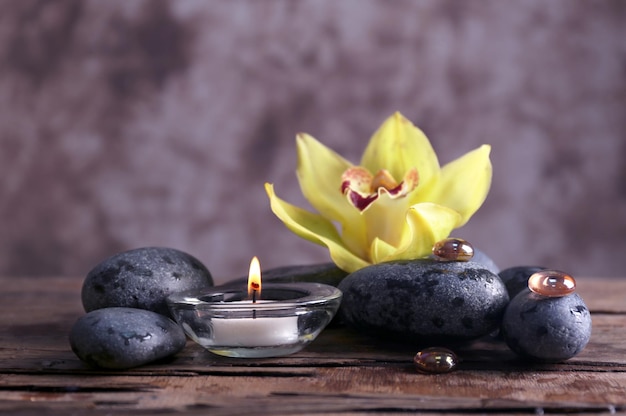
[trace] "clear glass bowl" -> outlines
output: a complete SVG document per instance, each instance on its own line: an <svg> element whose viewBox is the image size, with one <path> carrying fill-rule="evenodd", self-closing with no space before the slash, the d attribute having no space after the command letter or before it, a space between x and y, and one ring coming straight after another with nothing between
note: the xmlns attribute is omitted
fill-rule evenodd
<svg viewBox="0 0 626 416"><path fill-rule="evenodd" d="M315 283L292 283L290 284L264 284L262 288L261 299L254 303L248 299L247 291L230 287L205 289L201 291L185 292L169 296L167 302L172 315L191 339L214 354L231 357L249 358L282 356L297 352L313 341L332 319L338 310L342 295L340 290L332 286Z"/></svg>

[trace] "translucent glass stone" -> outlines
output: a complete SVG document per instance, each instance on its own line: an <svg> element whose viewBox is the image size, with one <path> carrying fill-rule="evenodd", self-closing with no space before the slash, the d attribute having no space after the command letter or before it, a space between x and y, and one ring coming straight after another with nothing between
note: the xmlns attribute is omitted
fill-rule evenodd
<svg viewBox="0 0 626 416"><path fill-rule="evenodd" d="M425 373L446 373L455 369L459 361L459 360L455 353L447 348L439 347L430 347L418 352L414 358L414 363L418 372Z"/></svg>
<svg viewBox="0 0 626 416"><path fill-rule="evenodd" d="M448 238L433 244L432 252L436 259L443 261L467 261L471 260L474 254L473 246L465 240L458 238Z"/></svg>
<svg viewBox="0 0 626 416"><path fill-rule="evenodd" d="M539 295L547 297L561 297L569 295L575 291L576 285L575 279L568 274L557 270L542 270L531 275L528 281L528 286L531 291Z"/></svg>

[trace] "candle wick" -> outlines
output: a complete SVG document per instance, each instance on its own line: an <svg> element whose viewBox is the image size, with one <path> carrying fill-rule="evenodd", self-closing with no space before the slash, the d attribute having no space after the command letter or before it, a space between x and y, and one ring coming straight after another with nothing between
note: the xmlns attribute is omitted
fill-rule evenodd
<svg viewBox="0 0 626 416"><path fill-rule="evenodd" d="M252 303L256 303L256 297L257 292L258 291L254 290L252 292Z"/></svg>

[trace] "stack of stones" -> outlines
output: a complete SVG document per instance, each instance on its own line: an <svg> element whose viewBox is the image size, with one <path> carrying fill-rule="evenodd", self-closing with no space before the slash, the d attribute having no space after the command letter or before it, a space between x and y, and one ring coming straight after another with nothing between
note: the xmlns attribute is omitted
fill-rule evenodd
<svg viewBox="0 0 626 416"><path fill-rule="evenodd" d="M347 276L339 285L344 295L339 315L348 326L384 339L390 338L429 347L417 354L414 360L419 372L450 372L459 360L449 347L501 331L504 341L519 356L535 361L556 362L567 360L582 351L589 340L591 332L591 317L582 299L575 292L575 280L566 273L537 267L517 267L499 271L493 262L463 239L449 238L434 244L432 258L384 263L366 267Z"/></svg>
<svg viewBox="0 0 626 416"><path fill-rule="evenodd" d="M213 286L212 276L203 264L191 255L171 248L147 247L132 250L117 254L101 262L88 273L82 288L82 301L86 314L77 321L71 330L69 339L73 351L81 360L95 367L114 369L124 369L139 366L176 354L186 345L186 338L182 328L172 320L165 299L171 294L191 290L201 290Z"/></svg>

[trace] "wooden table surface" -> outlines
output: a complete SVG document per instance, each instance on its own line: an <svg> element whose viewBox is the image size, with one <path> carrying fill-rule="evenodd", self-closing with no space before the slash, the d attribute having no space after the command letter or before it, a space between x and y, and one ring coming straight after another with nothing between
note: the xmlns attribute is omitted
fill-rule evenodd
<svg viewBox="0 0 626 416"><path fill-rule="evenodd" d="M438 375L417 374L411 363L417 347L383 344L340 327L328 328L302 352L287 357L267 359L232 359L215 356L190 341L182 352L168 360L125 371L107 371L91 369L78 360L69 347L68 333L75 320L84 314L80 301L81 278L38 278L26 279L0 278L0 414L29 415L172 414L253 415L273 414L395 414L402 412L474 414L479 413L626 413L626 279L578 279L579 292L592 312L593 330L591 341L580 355L564 363L547 365L531 364L520 361L501 343L487 338L456 351L464 359L456 372Z"/></svg>

